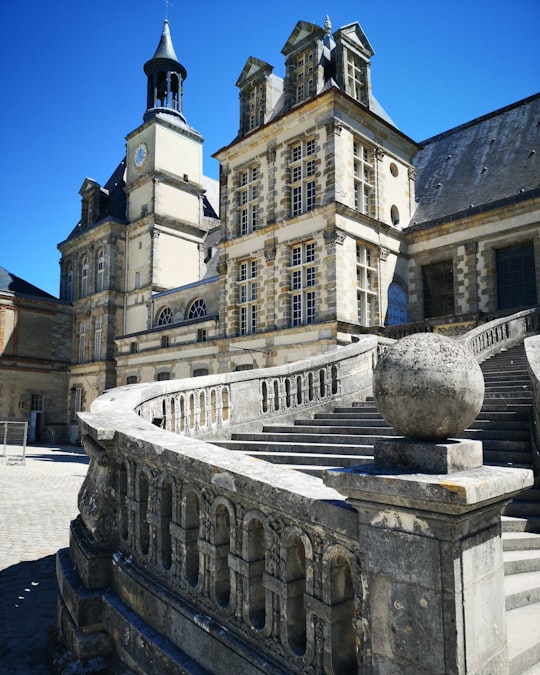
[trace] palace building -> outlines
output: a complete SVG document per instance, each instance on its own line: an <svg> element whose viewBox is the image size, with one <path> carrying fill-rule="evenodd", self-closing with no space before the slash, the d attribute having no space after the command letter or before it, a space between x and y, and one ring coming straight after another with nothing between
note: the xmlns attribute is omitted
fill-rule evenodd
<svg viewBox="0 0 540 675"><path fill-rule="evenodd" d="M187 72L176 56L167 20L154 56L143 66L147 79L146 107L141 125L126 136L126 155L103 186L88 178L81 184L81 220L59 246L61 254L61 301L73 303L69 420L105 390L123 384L182 378L284 364L353 343L364 332L404 335L404 328L458 334L490 318L538 304L540 240L540 174L536 149L540 119L540 95L533 96L419 143L400 131L375 97L371 69L372 45L357 22L333 31L328 17L322 27L299 20L281 50L285 63L285 78L276 77L271 65L250 55L236 83L240 93L239 134L214 153L220 164L220 184L203 174L202 136L183 116L182 97Z"/></svg>

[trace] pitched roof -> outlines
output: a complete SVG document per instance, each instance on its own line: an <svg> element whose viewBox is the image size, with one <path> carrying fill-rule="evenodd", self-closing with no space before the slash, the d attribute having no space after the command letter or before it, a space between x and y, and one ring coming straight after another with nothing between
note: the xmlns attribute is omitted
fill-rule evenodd
<svg viewBox="0 0 540 675"><path fill-rule="evenodd" d="M410 224L414 227L442 219L452 219L465 212L483 210L504 200L519 200L531 197L531 192L540 189L540 173L538 140L540 125L540 93L440 134L421 143L422 148L413 160L416 170L416 198L418 206Z"/></svg>
<svg viewBox="0 0 540 675"><path fill-rule="evenodd" d="M51 299L58 300L54 296L40 289L2 267L0 267L0 291L6 291L18 295L31 296L46 299Z"/></svg>

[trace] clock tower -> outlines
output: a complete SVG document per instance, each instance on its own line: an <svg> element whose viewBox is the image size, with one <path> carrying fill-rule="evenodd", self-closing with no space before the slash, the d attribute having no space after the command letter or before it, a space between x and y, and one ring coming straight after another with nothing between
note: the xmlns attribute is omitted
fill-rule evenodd
<svg viewBox="0 0 540 675"><path fill-rule="evenodd" d="M202 213L203 197L202 148L203 140L200 134L188 124L182 110L182 91L187 72L176 56L167 20L165 20L161 37L154 56L143 65L147 80L147 105L142 124L127 136L126 184L128 232L128 271L126 277L128 300L128 312L127 331L145 328L148 317L142 309L153 293L198 281L204 271L201 262L206 230Z"/></svg>

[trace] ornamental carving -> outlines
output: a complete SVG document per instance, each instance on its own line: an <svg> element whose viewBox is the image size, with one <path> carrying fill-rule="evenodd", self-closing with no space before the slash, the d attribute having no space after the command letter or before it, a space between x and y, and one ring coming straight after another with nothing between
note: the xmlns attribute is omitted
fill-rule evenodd
<svg viewBox="0 0 540 675"><path fill-rule="evenodd" d="M390 252L390 248L380 246L380 250L379 255L382 262L386 262L388 258Z"/></svg>
<svg viewBox="0 0 540 675"><path fill-rule="evenodd" d="M342 246L346 238L345 232L333 228L328 230L325 230L323 235L326 244L329 245L334 243Z"/></svg>
<svg viewBox="0 0 540 675"><path fill-rule="evenodd" d="M266 263L274 261L276 256L276 251L277 251L275 246L271 246L269 247L265 247L264 250L264 255Z"/></svg>

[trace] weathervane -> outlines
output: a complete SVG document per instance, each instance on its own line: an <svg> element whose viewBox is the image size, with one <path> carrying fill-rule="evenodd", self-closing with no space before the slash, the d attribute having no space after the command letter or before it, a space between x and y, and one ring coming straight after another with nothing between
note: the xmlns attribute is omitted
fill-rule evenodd
<svg viewBox="0 0 540 675"><path fill-rule="evenodd" d="M169 1L171 0L164 0L165 6L165 19L168 20L168 14L169 6L174 6L172 2Z"/></svg>

